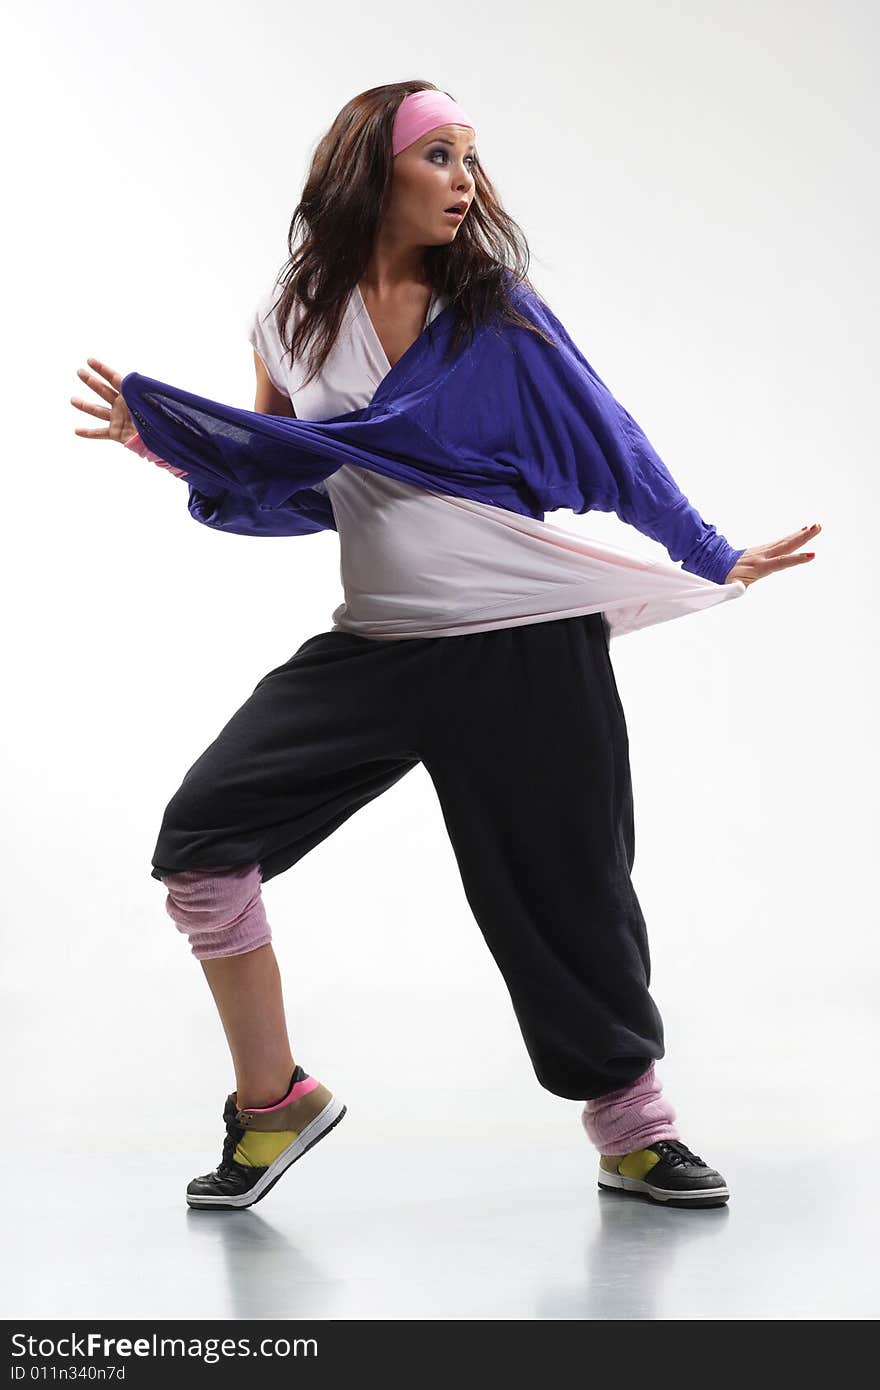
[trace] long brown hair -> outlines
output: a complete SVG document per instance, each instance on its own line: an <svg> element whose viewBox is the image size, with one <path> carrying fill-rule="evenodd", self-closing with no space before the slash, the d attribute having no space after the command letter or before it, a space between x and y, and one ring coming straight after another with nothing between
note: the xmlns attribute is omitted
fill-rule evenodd
<svg viewBox="0 0 880 1390"><path fill-rule="evenodd" d="M398 105L411 91L438 90L431 82L415 80L376 86L352 98L341 110L316 147L299 203L294 210L287 237L289 258L275 280L284 290L273 306L282 343L293 360L309 360L308 382L319 373L338 335L348 299L366 269L390 189L393 170L392 127ZM503 208L479 159L472 165L475 184L473 203L454 240L447 245L425 247L425 270L433 288L454 306L455 328L450 344L450 354L482 323L506 322L547 336L519 313L511 299L511 290L519 283L534 291L526 273L530 257L525 235ZM288 342L295 304L301 309Z"/></svg>

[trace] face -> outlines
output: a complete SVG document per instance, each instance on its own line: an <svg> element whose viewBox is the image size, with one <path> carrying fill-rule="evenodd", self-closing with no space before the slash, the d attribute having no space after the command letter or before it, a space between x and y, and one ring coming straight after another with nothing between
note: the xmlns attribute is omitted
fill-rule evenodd
<svg viewBox="0 0 880 1390"><path fill-rule="evenodd" d="M475 132L468 126L450 124L435 128L395 156L390 197L386 218L386 228L393 236L424 245L442 245L453 241L462 222L468 216L475 189L474 168L476 163ZM446 211L457 203L463 207L463 215L455 216Z"/></svg>

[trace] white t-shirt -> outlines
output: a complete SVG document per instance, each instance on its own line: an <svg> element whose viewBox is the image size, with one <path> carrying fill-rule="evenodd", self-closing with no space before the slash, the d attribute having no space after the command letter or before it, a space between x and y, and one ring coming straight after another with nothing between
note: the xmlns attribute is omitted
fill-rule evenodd
<svg viewBox="0 0 880 1390"><path fill-rule="evenodd" d="M667 560L647 560L506 509L397 481L358 466L344 465L324 481L338 529L344 602L332 614L334 629L384 639L456 635L603 611L610 637L703 608L746 592L742 582L721 585L686 572ZM304 386L305 368L292 363L278 332L273 306L282 291L275 284L263 295L252 316L248 337L277 389L289 396L298 419L320 420L368 406L383 377L391 368L357 285L351 294L338 337L318 377ZM429 306L424 326L442 311L448 301L435 293Z"/></svg>

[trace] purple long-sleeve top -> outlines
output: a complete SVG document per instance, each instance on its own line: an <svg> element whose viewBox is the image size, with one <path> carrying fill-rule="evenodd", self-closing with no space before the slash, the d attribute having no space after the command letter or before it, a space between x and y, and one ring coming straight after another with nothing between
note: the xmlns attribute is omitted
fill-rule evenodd
<svg viewBox="0 0 880 1390"><path fill-rule="evenodd" d="M320 421L306 421L241 410L131 371L120 386L144 446L188 483L190 514L204 525L244 535L297 535L336 527L328 497L318 485L344 463L354 464L407 483L505 508L543 521L545 512L565 508L579 514L594 510L611 512L663 546L685 570L722 585L741 554L690 504L636 422L611 393L544 301L525 285L515 285L511 294L518 310L551 340L515 325L481 325L472 341L451 352L454 304L441 311L382 380L368 407Z"/></svg>

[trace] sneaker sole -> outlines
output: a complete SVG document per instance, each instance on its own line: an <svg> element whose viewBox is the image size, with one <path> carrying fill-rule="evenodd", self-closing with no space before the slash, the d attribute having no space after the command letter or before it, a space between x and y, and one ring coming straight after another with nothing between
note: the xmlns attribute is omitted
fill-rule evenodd
<svg viewBox="0 0 880 1390"><path fill-rule="evenodd" d="M670 1206L687 1208L698 1207L718 1207L727 1203L730 1193L727 1186L685 1192L654 1187L642 1180L637 1180L603 1170L597 1184L600 1190L613 1193L617 1195L644 1198Z"/></svg>
<svg viewBox="0 0 880 1390"><path fill-rule="evenodd" d="M266 1195L294 1162L330 1132L344 1117L347 1107L334 1097L320 1113L304 1128L293 1142L279 1154L254 1186L247 1192L231 1196L187 1196L187 1204L192 1207L207 1209L241 1209L254 1205Z"/></svg>

